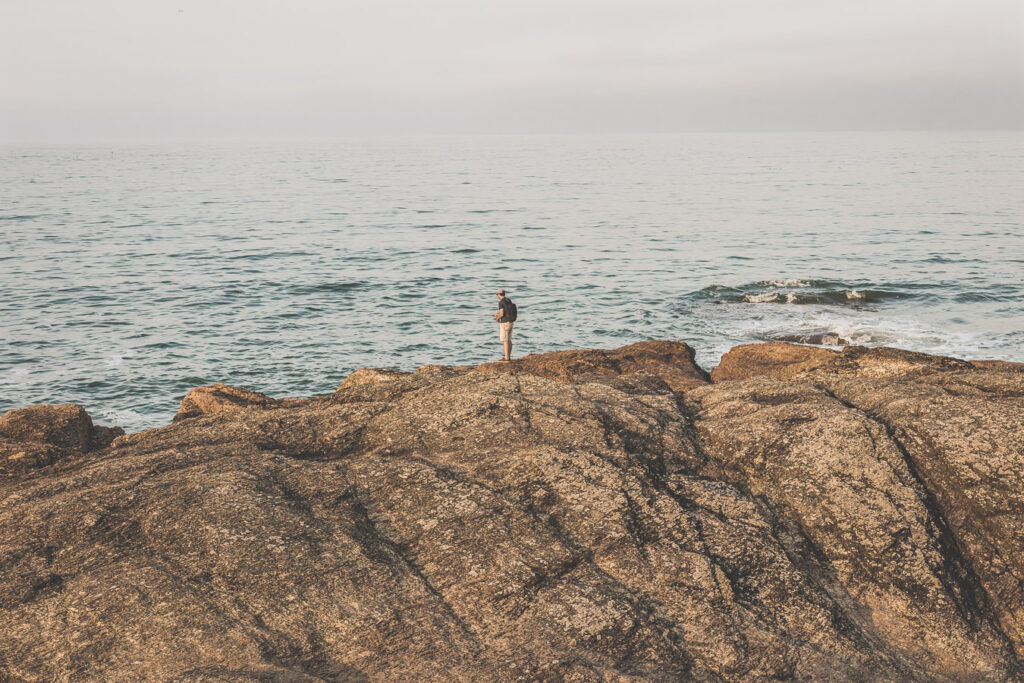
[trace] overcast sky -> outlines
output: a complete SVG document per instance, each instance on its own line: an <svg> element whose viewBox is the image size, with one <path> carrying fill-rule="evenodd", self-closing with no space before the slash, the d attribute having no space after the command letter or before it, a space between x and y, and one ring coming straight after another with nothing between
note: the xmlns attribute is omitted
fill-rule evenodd
<svg viewBox="0 0 1024 683"><path fill-rule="evenodd" d="M406 133L629 132L642 131L1024 128L1024 2L1018 0L723 0L251 0L1 0L0 5L0 140L126 137L299 136Z"/></svg>

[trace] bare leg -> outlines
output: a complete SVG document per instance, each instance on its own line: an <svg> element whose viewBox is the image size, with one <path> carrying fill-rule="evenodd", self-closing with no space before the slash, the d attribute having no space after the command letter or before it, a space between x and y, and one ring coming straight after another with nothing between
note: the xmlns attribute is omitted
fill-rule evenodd
<svg viewBox="0 0 1024 683"><path fill-rule="evenodd" d="M503 341L505 357L504 360L511 360L511 354L512 344L510 338Z"/></svg>

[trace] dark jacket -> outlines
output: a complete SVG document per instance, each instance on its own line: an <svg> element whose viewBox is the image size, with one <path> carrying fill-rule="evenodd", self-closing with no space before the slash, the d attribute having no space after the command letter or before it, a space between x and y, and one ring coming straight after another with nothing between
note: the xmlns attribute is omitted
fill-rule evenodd
<svg viewBox="0 0 1024 683"><path fill-rule="evenodd" d="M498 322L510 322L511 320L510 305L511 301L506 297L499 300L499 306L502 312L501 316L498 320Z"/></svg>

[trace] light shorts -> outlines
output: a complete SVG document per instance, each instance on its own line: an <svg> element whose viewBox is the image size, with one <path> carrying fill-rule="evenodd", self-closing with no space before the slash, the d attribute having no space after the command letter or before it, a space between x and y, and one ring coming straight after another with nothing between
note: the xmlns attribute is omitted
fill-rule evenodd
<svg viewBox="0 0 1024 683"><path fill-rule="evenodd" d="M502 322L498 323L499 331L499 338L502 342L506 341L510 341L511 336L514 323L512 322Z"/></svg>

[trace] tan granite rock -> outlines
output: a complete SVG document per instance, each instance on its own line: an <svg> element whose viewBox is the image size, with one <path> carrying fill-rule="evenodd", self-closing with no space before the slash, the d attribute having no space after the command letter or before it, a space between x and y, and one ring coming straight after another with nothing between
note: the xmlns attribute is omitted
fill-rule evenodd
<svg viewBox="0 0 1024 683"><path fill-rule="evenodd" d="M933 491L948 484L938 462L934 479L927 480L883 421L811 384L760 378L719 384L689 394L702 444L712 459L704 474L709 477L730 482L776 509L799 530L813 550L820 583L858 627L925 678L948 677L953 680L1008 678L1015 669L1017 640L1007 638L999 610L986 605L984 584L977 577L977 557L964 555L963 538L950 529L955 517L967 512L936 502ZM1019 615L1019 594L1010 608ZM1001 498L1002 503L1015 506L1013 499Z"/></svg>
<svg viewBox="0 0 1024 683"><path fill-rule="evenodd" d="M182 400L178 411L174 418L174 422L194 417L213 414L223 411L254 407L264 408L277 406L280 402L264 394L246 389L231 386L219 382L212 385L198 387L190 390Z"/></svg>
<svg viewBox="0 0 1024 683"><path fill-rule="evenodd" d="M389 379L341 386L333 395L262 410L232 410L120 437L105 451L55 461L25 479L0 484L0 677L16 680L661 680L1012 681L1021 677L1019 565L1022 477L1018 460L1020 373L924 362L907 374L851 373L849 365L788 381L762 377L687 388L681 395L661 373L623 371L629 362L592 359L575 365L540 362L538 373L431 367Z"/></svg>
<svg viewBox="0 0 1024 683"><path fill-rule="evenodd" d="M722 356L720 363L710 374L713 382L760 377L790 380L821 372L838 375L855 375L865 377L906 377L938 371L970 369L972 365L967 361L886 347L870 348L858 346L851 346L838 350L780 342L739 345Z"/></svg>
<svg viewBox="0 0 1024 683"><path fill-rule="evenodd" d="M11 410L0 416L0 437L16 441L39 442L74 451L88 451L92 442L93 425L90 416L81 406L73 404L47 405L42 404Z"/></svg>
<svg viewBox="0 0 1024 683"><path fill-rule="evenodd" d="M11 410L0 416L0 478L12 478L53 463L62 458L104 448L116 437L125 433L121 428L93 425L91 418L81 406L74 404L47 405L41 404Z"/></svg>
<svg viewBox="0 0 1024 683"><path fill-rule="evenodd" d="M513 374L528 373L562 381L578 381L598 377L617 377L633 375L648 375L661 378L673 391L680 392L709 383L709 375L694 362L694 350L682 341L645 341L612 350L600 350L594 349L562 351L531 355L508 362L498 361L477 366L477 370Z"/></svg>
<svg viewBox="0 0 1024 683"><path fill-rule="evenodd" d="M389 381L406 375L407 373L385 368L363 368L355 371L348 376L339 386L340 389L361 384L367 384L385 381Z"/></svg>
<svg viewBox="0 0 1024 683"><path fill-rule="evenodd" d="M977 368L982 369L1013 372L1020 372L1024 373L1024 363L995 360L971 360L971 365Z"/></svg>

